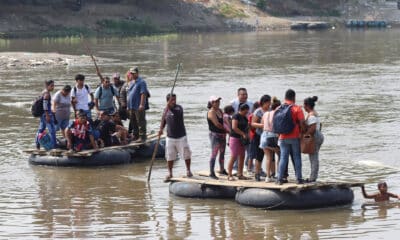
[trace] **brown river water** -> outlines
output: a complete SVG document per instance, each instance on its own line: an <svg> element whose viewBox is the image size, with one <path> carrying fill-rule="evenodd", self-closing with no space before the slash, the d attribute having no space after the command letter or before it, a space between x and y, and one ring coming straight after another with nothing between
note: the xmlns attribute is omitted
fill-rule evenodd
<svg viewBox="0 0 400 240"><path fill-rule="evenodd" d="M322 117L325 140L321 150L320 181L364 181L368 192L374 192L378 181L387 181L391 192L400 193L400 81L400 30L376 31L289 32L265 33L219 33L189 34L131 38L108 38L90 39L90 45L96 56L113 60L105 64L100 63L101 70L108 75L115 71L124 72L133 65L138 65L147 81L152 94L148 120L149 129L157 129L166 93L170 91L177 62L183 62L183 69L175 89L180 104L184 107L189 140L193 153L192 171L207 170L210 151L205 117L207 100L210 95L222 96L222 107L235 97L237 87L247 87L251 100L256 100L263 94L275 95L282 99L286 88L296 89L299 104L305 97L317 95L320 99L316 107ZM67 238L152 239L395 239L400 233L400 202L362 205L371 202L363 199L359 188L354 188L355 198L353 205L335 208L294 211L269 211L240 206L232 200L184 199L169 194L168 187L162 180L167 173L164 160L158 160L154 167L150 184L145 183L150 161L119 166L88 168L66 168L31 166L22 150L34 147L33 138L39 121L31 116L29 110L31 100L42 90L42 81L55 78L57 90L67 83L74 84L74 74L84 73L90 86L95 87L98 81L92 63L87 64L40 68L0 68L0 239ZM76 55L86 54L80 39L58 39L0 40L0 51L53 52ZM309 175L308 157L303 155L303 175ZM175 169L176 176L184 173L184 163L180 160Z"/></svg>

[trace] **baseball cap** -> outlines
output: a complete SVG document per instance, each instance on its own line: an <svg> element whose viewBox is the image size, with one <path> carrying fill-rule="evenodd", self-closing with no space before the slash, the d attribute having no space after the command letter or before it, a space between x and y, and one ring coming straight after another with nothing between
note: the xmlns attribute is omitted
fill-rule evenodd
<svg viewBox="0 0 400 240"><path fill-rule="evenodd" d="M217 101L223 99L221 97L213 96L212 95L209 99L209 102L212 102Z"/></svg>
<svg viewBox="0 0 400 240"><path fill-rule="evenodd" d="M118 73L114 73L112 76L113 80L114 78L118 78L119 79L120 78L120 74Z"/></svg>
<svg viewBox="0 0 400 240"><path fill-rule="evenodd" d="M129 69L131 70L128 70L132 73L138 73L139 71L137 66L135 66Z"/></svg>

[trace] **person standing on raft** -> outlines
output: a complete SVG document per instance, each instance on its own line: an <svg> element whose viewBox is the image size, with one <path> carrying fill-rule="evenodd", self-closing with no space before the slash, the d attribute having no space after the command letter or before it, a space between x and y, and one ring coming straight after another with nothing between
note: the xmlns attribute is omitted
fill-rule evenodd
<svg viewBox="0 0 400 240"><path fill-rule="evenodd" d="M193 175L190 169L191 161L191 155L192 153L187 139L185 126L184 123L183 110L182 106L176 104L176 94L167 94L166 98L167 102L167 105L163 112L163 118L160 126L159 135L160 137L163 133L163 130L167 124L166 148L165 153L169 174L166 176L165 181L169 181L173 176L173 166L176 159L178 152L181 158L185 159L186 169L186 177L192 177Z"/></svg>
<svg viewBox="0 0 400 240"><path fill-rule="evenodd" d="M231 155L230 160L228 166L228 180L231 181L235 180L233 177L232 171L235 160L238 159L238 171L237 175L239 180L247 180L247 177L243 176L243 169L245 154L245 149L249 142L248 135L248 129L249 127L248 122L247 115L249 111L249 106L246 104L242 104L239 108L239 112L233 115L232 120L232 129L230 135L229 146L231 151Z"/></svg>
<svg viewBox="0 0 400 240"><path fill-rule="evenodd" d="M129 81L127 91L127 106L129 113L130 120L130 124L132 124L132 130L133 136L136 142L145 142L147 137L146 132L146 124L147 126L146 117L146 112L149 108L148 98L149 96L149 92L147 87L147 83L139 76L139 71L138 67L134 67L129 70L128 77Z"/></svg>
<svg viewBox="0 0 400 240"><path fill-rule="evenodd" d="M286 121L293 121L293 129L288 133L284 133L279 135L279 144L281 152L281 158L279 163L278 178L276 182L278 185L282 185L285 171L287 167L289 156L292 152L293 156L296 179L296 184L303 184L304 182L302 178L302 164L300 142L300 137L301 129L304 125L304 114L300 106L295 104L296 98L296 94L294 90L288 89L285 94L285 99L284 104L279 107L291 112L289 115L285 115L285 120L287 116L293 118ZM276 126L277 128L275 120L277 113L276 111L274 115L273 126L275 132Z"/></svg>
<svg viewBox="0 0 400 240"><path fill-rule="evenodd" d="M315 142L315 152L311 154L308 154L309 156L311 172L310 173L310 178L305 181L310 182L316 182L318 177L319 167L319 151L322 144L324 140L324 136L321 131L321 124L319 114L315 110L315 103L318 99L317 95L312 97L309 97L304 100L303 106L307 114L305 121L305 125L304 129L306 134L314 136Z"/></svg>
<svg viewBox="0 0 400 240"><path fill-rule="evenodd" d="M211 146L210 168L210 172L209 176L214 179L219 179L216 175L214 170L216 158L219 151L219 163L220 169L219 173L227 175L227 173L224 167L224 159L226 144L226 134L227 132L224 127L223 117L223 113L220 107L220 103L221 97L211 96L208 103L207 107L209 110L207 114L207 119L209 130L209 135Z"/></svg>
<svg viewBox="0 0 400 240"><path fill-rule="evenodd" d="M56 147L56 130L55 121L54 123L55 117L53 111L52 113L51 104L51 96L50 91L51 93L54 89L54 80L49 80L45 81L45 88L42 92L43 104L43 108L44 112L40 118L40 121L38 130L36 136L36 149L40 149L39 137L45 130L47 126L50 135L51 145L51 149L57 148Z"/></svg>

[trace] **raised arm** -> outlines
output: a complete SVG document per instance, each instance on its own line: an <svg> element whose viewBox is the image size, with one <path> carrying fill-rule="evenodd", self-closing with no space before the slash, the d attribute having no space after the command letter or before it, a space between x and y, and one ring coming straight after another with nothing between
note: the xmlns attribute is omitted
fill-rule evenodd
<svg viewBox="0 0 400 240"><path fill-rule="evenodd" d="M400 199L400 195L398 195L388 192L388 194L391 198L395 198Z"/></svg>
<svg viewBox="0 0 400 240"><path fill-rule="evenodd" d="M365 186L363 184L361 187L362 193L364 197L365 198L370 199L374 199L377 195L378 194L373 194L371 195L367 194L365 190Z"/></svg>

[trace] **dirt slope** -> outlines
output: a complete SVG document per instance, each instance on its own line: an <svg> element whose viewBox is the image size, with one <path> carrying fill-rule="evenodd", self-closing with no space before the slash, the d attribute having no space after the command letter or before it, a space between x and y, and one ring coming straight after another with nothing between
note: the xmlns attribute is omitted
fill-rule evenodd
<svg viewBox="0 0 400 240"><path fill-rule="evenodd" d="M260 30L288 29L291 23L295 21L332 21L339 25L349 19L378 20L386 20L390 23L400 23L400 13L394 1L372 0L267 0L265 10L258 9L255 5L256 0L0 0L0 37L29 37L77 35L81 33L89 35L136 35L167 32L192 31L215 31Z"/></svg>

